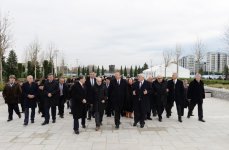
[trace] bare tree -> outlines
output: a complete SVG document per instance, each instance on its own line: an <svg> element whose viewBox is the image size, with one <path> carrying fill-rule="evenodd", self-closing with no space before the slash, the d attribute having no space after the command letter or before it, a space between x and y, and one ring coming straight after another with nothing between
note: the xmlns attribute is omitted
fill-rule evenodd
<svg viewBox="0 0 229 150"><path fill-rule="evenodd" d="M41 48L40 44L38 40L35 40L29 44L27 48L27 52L30 62L31 60L32 65L36 66L35 67L34 72L34 78L36 79L37 77L36 70L38 59L38 54L41 50Z"/></svg>
<svg viewBox="0 0 229 150"><path fill-rule="evenodd" d="M227 49L229 49L229 27L228 27L225 32L224 35L224 40L227 46ZM228 51L229 53L229 50Z"/></svg>
<svg viewBox="0 0 229 150"><path fill-rule="evenodd" d="M48 45L47 56L48 58L47 59L51 62L52 66L52 72L53 74L54 66L54 60L56 47L54 43L52 42L51 41Z"/></svg>
<svg viewBox="0 0 229 150"><path fill-rule="evenodd" d="M166 77L166 71L168 66L171 61L172 57L172 52L169 50L164 50L163 52L163 56L165 67L165 79Z"/></svg>
<svg viewBox="0 0 229 150"><path fill-rule="evenodd" d="M7 49L9 48L11 44L10 27L10 23L8 17L9 16L3 16L2 18L0 13L0 81L2 84L3 80L3 67L2 63L3 57Z"/></svg>
<svg viewBox="0 0 229 150"><path fill-rule="evenodd" d="M175 53L175 61L177 65L177 73L179 76L179 60L182 53L182 49L180 44L176 44Z"/></svg>
<svg viewBox="0 0 229 150"><path fill-rule="evenodd" d="M200 64L204 57L205 51L205 47L201 39L197 38L196 42L194 46L195 54L195 60L198 66L196 67L199 69L196 70L196 68L194 68L196 71L197 72L199 72L200 68Z"/></svg>

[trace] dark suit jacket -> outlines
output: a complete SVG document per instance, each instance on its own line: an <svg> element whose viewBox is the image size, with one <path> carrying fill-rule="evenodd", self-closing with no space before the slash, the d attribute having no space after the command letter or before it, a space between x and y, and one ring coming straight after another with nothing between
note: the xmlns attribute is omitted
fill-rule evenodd
<svg viewBox="0 0 229 150"><path fill-rule="evenodd" d="M24 104L25 108L35 108L37 106L38 94L39 94L38 91L38 87L37 83L33 82L32 84L31 82L31 86L28 82L24 82L26 83L23 83L22 88L22 97L24 100ZM29 99L28 97L29 94L32 95L36 96L32 99Z"/></svg>
<svg viewBox="0 0 229 150"><path fill-rule="evenodd" d="M59 92L59 87L58 82L54 80L51 82L50 82L47 80L44 85L44 90L43 88L44 93L45 103L46 106L56 106L58 105L59 95L60 95ZM51 93L52 95L52 97L48 97L48 93Z"/></svg>
<svg viewBox="0 0 229 150"><path fill-rule="evenodd" d="M144 82L141 87L142 88L139 88L140 84L140 82L138 81L133 84L133 91L135 91L136 95L134 95L134 111L138 110L139 105L139 101L141 101L140 106L141 104L140 108L141 106L141 111L144 113L148 112L148 111L150 107L149 100L149 96L152 92L152 89L150 83L148 81L144 80ZM147 92L147 94L144 94L145 89Z"/></svg>
<svg viewBox="0 0 229 150"><path fill-rule="evenodd" d="M123 79L120 80L120 85L118 84L116 79L113 79L110 84L110 91L112 104L114 109L122 109L126 98L127 90L127 82Z"/></svg>
<svg viewBox="0 0 229 150"><path fill-rule="evenodd" d="M177 80L177 81L174 87L174 83L173 80L169 80L168 83L168 90L169 88L168 97L168 103L173 104L174 101L176 101L176 103L183 105L184 105L185 96L184 93L184 86L182 81L178 79Z"/></svg>
<svg viewBox="0 0 229 150"><path fill-rule="evenodd" d="M93 86L91 84L90 78L87 78L86 83L85 81L85 85L87 89L87 97L86 97L89 104L93 104L94 102L93 90ZM94 79L94 87L96 84L96 79Z"/></svg>
<svg viewBox="0 0 229 150"><path fill-rule="evenodd" d="M197 102L203 100L205 97L204 83L201 81L198 83L194 78L194 80L190 82L188 89L188 99L192 99L190 100Z"/></svg>
<svg viewBox="0 0 229 150"><path fill-rule="evenodd" d="M69 89L67 83L64 83L63 86L63 96L65 100L69 97L69 90L68 92ZM58 86L59 88L59 84L58 82ZM60 87L59 90L60 92Z"/></svg>
<svg viewBox="0 0 229 150"><path fill-rule="evenodd" d="M77 82L71 87L71 91L70 94L71 92L72 104L72 109L73 117L75 118L79 118L86 117L85 115L86 107L87 105L82 102L84 98L85 100L86 98L86 88L84 85L84 89L79 82Z"/></svg>

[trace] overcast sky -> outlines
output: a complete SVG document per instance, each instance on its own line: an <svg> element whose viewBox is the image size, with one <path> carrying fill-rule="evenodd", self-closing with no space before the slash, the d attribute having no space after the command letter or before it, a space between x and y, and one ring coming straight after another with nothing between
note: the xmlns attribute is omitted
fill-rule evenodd
<svg viewBox="0 0 229 150"><path fill-rule="evenodd" d="M27 45L35 39L39 39L43 50L47 50L47 45L51 42L55 43L56 47L60 50L58 60L63 56L70 67L76 64L76 59L79 59L79 65L85 65L92 64L99 65L103 65L107 68L109 64L114 64L117 66L124 65L141 65L145 62L149 63L151 58L154 65L163 63L162 54L163 49L174 49L177 42L180 43L184 52L183 55L190 54L193 52L193 45L198 37L202 39L206 46L206 49L210 51L218 51L225 47L222 37L224 31L229 23L229 0L146 0L0 0L0 10L3 15L9 12L12 23L12 31L14 42L12 48L16 50L20 61L24 59L24 52Z"/></svg>

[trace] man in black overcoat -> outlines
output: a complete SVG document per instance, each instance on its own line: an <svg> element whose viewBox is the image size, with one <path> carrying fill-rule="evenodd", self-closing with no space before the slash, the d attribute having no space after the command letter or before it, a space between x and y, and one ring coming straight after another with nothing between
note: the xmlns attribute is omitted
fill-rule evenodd
<svg viewBox="0 0 229 150"><path fill-rule="evenodd" d="M35 113L35 108L37 107L38 93L39 95L38 91L38 87L37 82L36 84L33 80L33 76L29 75L28 77L27 75L27 82L23 83L22 88L22 97L24 100L24 105L23 103L25 110L25 115L24 124L25 126L28 125L29 117L29 108L31 108L31 123L34 123Z"/></svg>
<svg viewBox="0 0 229 150"><path fill-rule="evenodd" d="M59 80L59 89L60 93L58 107L59 112L59 116L62 118L64 118L64 105L67 99L69 94L68 91L68 86L66 82L65 84L65 80L62 76Z"/></svg>
<svg viewBox="0 0 229 150"><path fill-rule="evenodd" d="M91 72L89 76L90 77L86 79L85 85L87 89L87 95L88 111L88 120L91 120L91 115L92 117L94 115L93 111L94 113L93 105L94 101L93 92L93 87L95 86L96 82L96 77L95 79L96 75L95 72Z"/></svg>
<svg viewBox="0 0 229 150"><path fill-rule="evenodd" d="M134 112L134 122L133 126L136 126L139 121L140 123L140 127L143 128L145 123L145 119L147 111L147 108L149 104L149 96L152 92L152 89L150 83L148 81L144 80L144 76L143 74L139 74L138 77L138 81L134 83L133 88L133 92L134 100L133 104Z"/></svg>
<svg viewBox="0 0 229 150"><path fill-rule="evenodd" d="M115 128L118 129L121 122L120 123L121 111L122 113L124 103L126 98L127 90L127 82L123 79L121 77L120 72L116 72L115 75L115 79L112 80L110 84L111 95L111 99L114 111L115 111Z"/></svg>
<svg viewBox="0 0 229 150"><path fill-rule="evenodd" d="M73 129L75 133L75 134L79 134L79 121L78 121L81 117L81 123L83 128L86 128L85 123L87 110L86 89L85 82L85 78L84 76L80 76L79 79L79 81L74 83L74 84L71 88L71 92L70 90L72 101L72 111L74 123Z"/></svg>
<svg viewBox="0 0 229 150"><path fill-rule="evenodd" d="M58 82L54 80L54 76L53 74L49 74L48 77L47 81L45 82L43 92L44 90L44 96L45 112L45 121L41 124L44 125L49 124L50 115L49 111L51 107L52 122L55 123L56 121L56 106L58 105L59 95L59 89Z"/></svg>
<svg viewBox="0 0 229 150"><path fill-rule="evenodd" d="M190 118L191 115L192 117L192 113L195 106L198 105L198 113L199 121L204 122L206 121L203 118L203 100L205 97L205 93L204 84L202 80L201 81L201 76L200 74L196 74L195 78L194 80L190 82L188 89L188 99L190 99L190 101L188 115L187 117Z"/></svg>
<svg viewBox="0 0 229 150"><path fill-rule="evenodd" d="M167 113L167 117L170 117L171 115L171 110L174 102L175 100L177 111L178 117L178 121L181 122L182 122L182 117L184 113L184 102L185 98L184 93L184 86L182 81L178 79L178 75L177 73L173 73L172 78L172 80L169 80L168 83L168 91L169 89L168 95L168 99L166 111Z"/></svg>

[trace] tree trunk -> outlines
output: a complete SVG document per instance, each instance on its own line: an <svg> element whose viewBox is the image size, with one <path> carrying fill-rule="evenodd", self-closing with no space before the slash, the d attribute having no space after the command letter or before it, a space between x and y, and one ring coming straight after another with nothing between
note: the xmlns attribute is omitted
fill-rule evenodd
<svg viewBox="0 0 229 150"><path fill-rule="evenodd" d="M0 55L0 61L1 59L0 64L0 83L3 83L3 68L2 59L2 55Z"/></svg>

